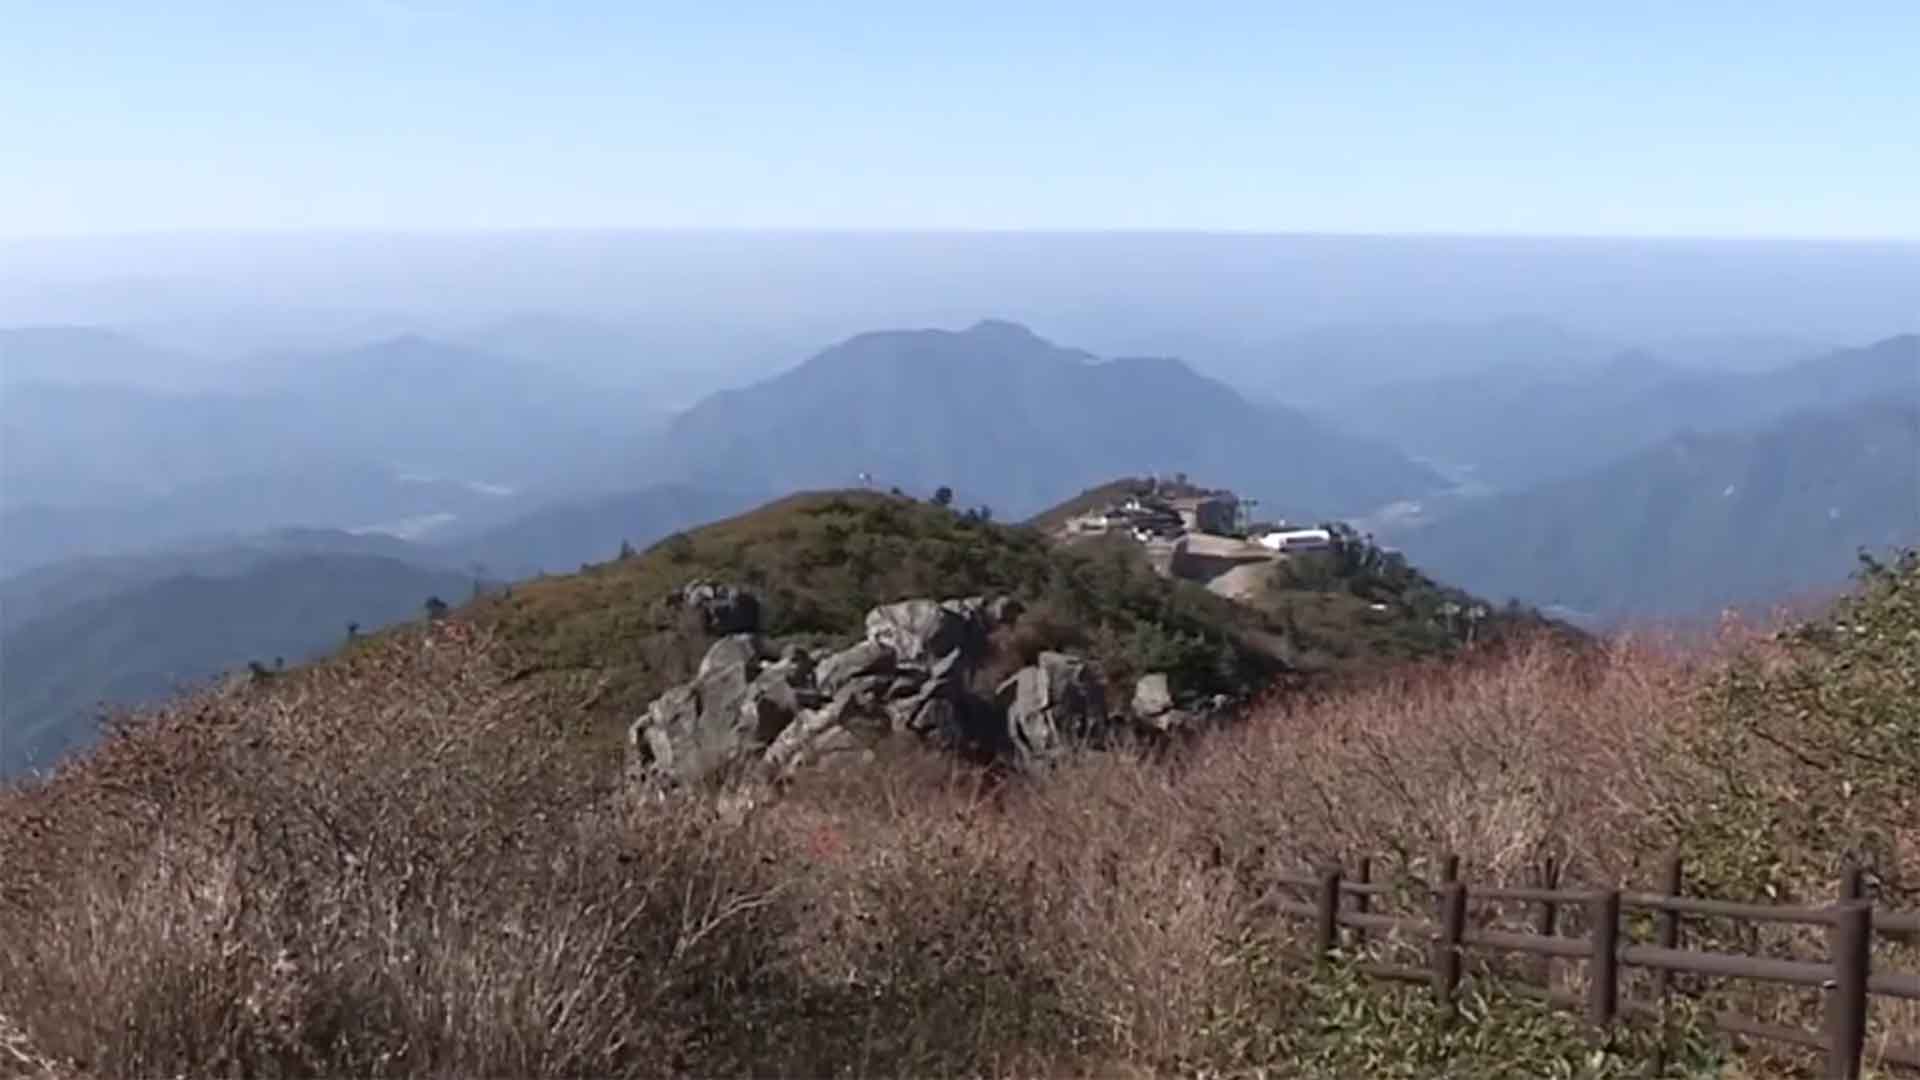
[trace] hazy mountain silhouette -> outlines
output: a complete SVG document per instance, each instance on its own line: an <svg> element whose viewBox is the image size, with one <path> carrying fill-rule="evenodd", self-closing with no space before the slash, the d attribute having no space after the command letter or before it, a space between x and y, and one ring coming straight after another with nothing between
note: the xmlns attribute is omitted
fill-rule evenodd
<svg viewBox="0 0 1920 1080"><path fill-rule="evenodd" d="M1434 573L1484 595L1566 606L1606 618L1698 614L1724 605L1761 603L1843 583L1862 547L1885 553L1888 546L1920 542L1920 407L1911 402L1864 402L1840 409L1798 413L1757 431L1679 435L1596 470L1521 493L1474 502L1467 510L1404 537L1408 553Z"/></svg>
<svg viewBox="0 0 1920 1080"><path fill-rule="evenodd" d="M1114 475L1183 471L1261 498L1276 510L1335 515L1418 494L1439 484L1437 476L1384 445L1341 435L1299 412L1255 403L1173 359L1133 358L1098 361L1091 354L1054 345L1016 324L985 320L962 332L931 330L877 332L850 338L780 375L743 389L715 394L675 420L666 438L669 466L700 486L732 490L756 483L774 491L843 486L868 473L875 484L925 493L942 484L1021 518Z"/></svg>
<svg viewBox="0 0 1920 1080"><path fill-rule="evenodd" d="M94 728L86 719L101 702L131 703L165 698L180 687L257 661L270 667L278 657L290 664L336 648L345 639L349 622L368 630L421 614L430 595L454 604L468 597L473 581L463 572L428 570L381 556L302 554L266 560L231 576L178 575L72 605L12 628L0 640L0 773L43 762L91 739Z"/></svg>
<svg viewBox="0 0 1920 1080"><path fill-rule="evenodd" d="M1654 444L1681 431L1732 431L1764 425L1797 410L1828 408L1874 399L1920 401L1920 336L1903 335L1863 348L1845 349L1761 372L1713 372L1680 368L1644 351L1620 353L1605 365L1559 374L1508 366L1467 375L1408 381L1349 396L1325 411L1334 422L1356 432L1388 440L1412 455L1475 468L1479 480L1497 488L1512 489L1580 473Z"/></svg>

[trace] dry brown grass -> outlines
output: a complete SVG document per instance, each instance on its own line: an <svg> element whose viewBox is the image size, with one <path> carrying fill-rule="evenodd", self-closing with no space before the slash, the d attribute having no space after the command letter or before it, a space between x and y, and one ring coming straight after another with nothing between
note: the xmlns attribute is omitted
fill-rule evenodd
<svg viewBox="0 0 1920 1080"><path fill-rule="evenodd" d="M515 679L515 655L455 620L260 687L228 688L149 717L55 780L0 796L0 1008L41 1065L108 1075L1149 1075L1267 1067L1276 1075L1341 1076L1339 1065L1299 1065L1317 1021L1299 979L1275 958L1289 930L1256 913L1274 871L1374 853L1417 872L1439 850L1460 853L1475 880L1521 881L1548 854L1587 880L1637 880L1673 842L1671 805L1699 776L1674 750L1710 718L1698 689L1719 658L1633 642L1578 656L1546 643L1309 700L1274 702L1246 724L1172 755L1086 754L1041 780L999 780L912 753L768 792L739 825L700 802L628 806L566 741L570 718L594 687Z"/></svg>

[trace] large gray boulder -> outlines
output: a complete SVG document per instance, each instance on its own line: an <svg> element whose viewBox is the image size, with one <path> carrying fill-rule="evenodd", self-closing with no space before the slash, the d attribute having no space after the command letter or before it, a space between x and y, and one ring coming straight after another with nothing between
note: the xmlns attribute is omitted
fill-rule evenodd
<svg viewBox="0 0 1920 1080"><path fill-rule="evenodd" d="M685 586L670 598L676 604L698 614L705 632L711 635L727 635L757 632L760 628L761 611L757 597L742 587L719 582L697 581Z"/></svg>
<svg viewBox="0 0 1920 1080"><path fill-rule="evenodd" d="M792 658L769 664L766 644L753 635L741 634L723 638L710 647L693 681L666 690L628 730L628 772L636 782L682 786L736 773L756 760L802 711L822 700L813 688L805 665Z"/></svg>
<svg viewBox="0 0 1920 1080"><path fill-rule="evenodd" d="M1085 660L1056 652L1043 652L1034 665L1022 669L1002 683L995 694L996 705L1004 712L1007 737L1015 754L1024 761L1035 762L1054 758L1068 747L1091 738L1106 721L1105 691L1096 673Z"/></svg>
<svg viewBox="0 0 1920 1080"><path fill-rule="evenodd" d="M886 700L896 681L882 674L854 677L826 702L805 710L769 744L763 756L764 771L776 777L789 776L804 766L826 766L871 760L874 749L892 734Z"/></svg>
<svg viewBox="0 0 1920 1080"><path fill-rule="evenodd" d="M1137 680L1132 701L1132 709L1135 716L1145 721L1172 711L1175 707L1168 676L1163 673L1148 673Z"/></svg>
<svg viewBox="0 0 1920 1080"><path fill-rule="evenodd" d="M953 735L958 732L963 711L964 680L966 660L961 651L955 650L940 658L921 678L897 680L887 706L893 730L925 736L938 734Z"/></svg>
<svg viewBox="0 0 1920 1080"><path fill-rule="evenodd" d="M899 737L984 755L1044 758L1088 734L1106 718L1099 680L1082 660L1051 652L1004 684L995 703L983 700L967 688L994 628L1020 616L1018 604L1004 597L905 601L876 608L867 615L865 641L817 660L793 646L778 654L757 634L758 604L744 590L702 581L675 594L675 600L701 612L704 625L720 635L703 656L694 680L664 692L629 729L628 768L635 780L659 787L688 786L707 781L789 776L803 766L868 761L882 741Z"/></svg>
<svg viewBox="0 0 1920 1080"><path fill-rule="evenodd" d="M751 633L740 633L726 636L713 643L703 657L698 668L698 676L704 676L710 672L725 667L739 667L748 671L749 675L756 673L761 661L771 659L774 655L764 640Z"/></svg>
<svg viewBox="0 0 1920 1080"><path fill-rule="evenodd" d="M862 676L892 673L896 668L898 657L891 647L871 641L863 641L847 649L824 658L816 665L815 678L820 689L830 695L853 679Z"/></svg>
<svg viewBox="0 0 1920 1080"><path fill-rule="evenodd" d="M924 664L955 650L978 648L975 638L978 625L965 610L947 606L933 600L917 599L877 607L868 613L866 620L867 642L887 648L903 663Z"/></svg>
<svg viewBox="0 0 1920 1080"><path fill-rule="evenodd" d="M1151 673L1140 678L1136 683L1130 711L1139 726L1162 736L1192 726L1194 719L1192 714L1177 707L1166 674Z"/></svg>

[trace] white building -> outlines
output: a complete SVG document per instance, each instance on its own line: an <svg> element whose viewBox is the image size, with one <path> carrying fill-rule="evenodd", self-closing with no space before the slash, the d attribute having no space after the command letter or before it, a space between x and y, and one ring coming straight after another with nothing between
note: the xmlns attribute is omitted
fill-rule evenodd
<svg viewBox="0 0 1920 1080"><path fill-rule="evenodd" d="M1271 532L1258 538L1258 543L1269 549L1284 553L1330 549L1333 544L1332 534L1326 529L1303 529Z"/></svg>

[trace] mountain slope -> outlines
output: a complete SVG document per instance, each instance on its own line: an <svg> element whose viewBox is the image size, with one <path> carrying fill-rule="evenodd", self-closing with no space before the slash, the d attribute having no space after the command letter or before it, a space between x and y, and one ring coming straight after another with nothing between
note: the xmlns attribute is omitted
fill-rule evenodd
<svg viewBox="0 0 1920 1080"><path fill-rule="evenodd" d="M623 543L642 548L672 532L701 524L744 510L758 500L747 496L667 483L634 491L555 503L531 511L505 523L434 549L456 564L485 566L490 577L512 580L537 574L572 571L583 564L613 559Z"/></svg>
<svg viewBox="0 0 1920 1080"><path fill-rule="evenodd" d="M1522 493L1492 498L1407 536L1404 545L1418 561L1444 577L1484 595L1563 605L1604 617L1694 613L1729 604L1778 600L1799 591L1843 584L1860 547L1879 549L1920 539L1920 408L1907 403L1865 403L1844 409L1803 413L1753 432L1682 435L1592 472Z"/></svg>
<svg viewBox="0 0 1920 1080"><path fill-rule="evenodd" d="M71 385L115 385L144 387L149 389L178 388L193 382L196 369L208 369L208 363L180 353L154 347L120 333L96 327L61 325L0 327L0 391L9 391L24 383L43 382Z"/></svg>
<svg viewBox="0 0 1920 1080"><path fill-rule="evenodd" d="M419 538L457 523L471 530L507 521L530 508L527 498L516 493L462 481L399 472L391 468L354 462L338 462L237 473L155 497L100 506L25 505L0 508L0 573L12 574L77 557L129 555L195 543L206 537L226 537L225 544L269 530L287 527L382 531Z"/></svg>
<svg viewBox="0 0 1920 1080"><path fill-rule="evenodd" d="M243 572L219 577L182 574L69 606L11 628L0 640L0 775L33 763L44 763L93 737L92 711L102 702L128 704L166 697L180 687L256 661L271 665L277 658L294 663L338 647L352 622L367 630L419 615L429 595L454 603L469 595L473 580L464 573L424 569L381 556L304 554L263 561Z"/></svg>
<svg viewBox="0 0 1920 1080"><path fill-rule="evenodd" d="M1448 655L1461 639L1439 622L1432 607L1456 596L1395 559L1359 568L1327 567L1322 580L1281 582L1259 605L1234 604L1198 584L1161 578L1131 539L1082 546L1058 544L1037 528L997 524L908 498L860 490L793 495L730 519L668 538L649 550L572 574L515 585L510 595L486 597L461 613L516 645L532 673L598 687L595 709L581 720L601 738L610 738L668 686L689 678L711 640L666 598L696 580L738 582L760 597L764 630L776 641L842 645L861 634L868 609L906 598L1006 594L1026 607L1006 648L1027 663L1042 649L1061 648L1091 657L1106 675L1116 701L1127 701L1135 675L1166 671L1181 695L1251 694L1273 683L1374 670L1410 659ZM1482 639L1520 626L1522 620L1503 617L1480 627Z"/></svg>
<svg viewBox="0 0 1920 1080"><path fill-rule="evenodd" d="M843 486L868 473L876 484L923 492L950 485L964 502L985 501L1004 516L1023 517L1116 474L1187 471L1262 499L1278 512L1343 513L1418 494L1438 484L1438 477L1383 446L1339 435L1297 412L1254 405L1226 386L1167 358L1097 361L1088 354L1052 345L1015 324L988 321L961 332L931 330L870 333L853 338L764 383L710 397L676 420L666 439L671 466L700 485L724 489L755 483L777 490Z"/></svg>
<svg viewBox="0 0 1920 1080"><path fill-rule="evenodd" d="M36 334L27 360L9 367L0 407L0 493L6 507L34 505L85 511L206 490L244 475L288 475L360 463L559 495L632 487L668 417L643 389L617 394L571 378L559 363L525 363L416 337L395 338L353 349L262 358L232 372L222 391L165 391L136 384L58 377L63 360L82 373L92 369L96 334ZM342 524L313 516L249 521L252 530L293 523Z"/></svg>
<svg viewBox="0 0 1920 1080"><path fill-rule="evenodd" d="M1328 408L1327 415L1349 430L1389 441L1410 454L1472 468L1475 480L1506 491L1587 471L1684 431L1713 432L1755 428L1801 410L1832 408L1878 398L1920 402L1920 336L1903 335L1863 348L1838 350L1807 360L1762 372L1712 372L1677 368L1645 352L1622 353L1603 366L1557 374L1501 366L1473 374L1406 381L1346 397Z"/></svg>
<svg viewBox="0 0 1920 1080"><path fill-rule="evenodd" d="M375 555L420 565L451 569L457 565L439 551L379 533L358 534L334 530L294 528L234 539L208 540L161 551L131 555L82 557L60 561L0 580L0 633L57 612L175 577L225 578L247 574L264 563L307 555Z"/></svg>

